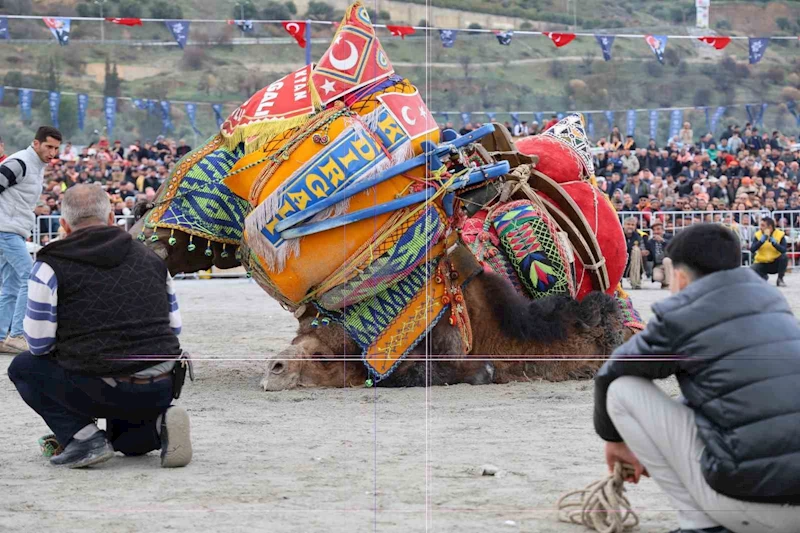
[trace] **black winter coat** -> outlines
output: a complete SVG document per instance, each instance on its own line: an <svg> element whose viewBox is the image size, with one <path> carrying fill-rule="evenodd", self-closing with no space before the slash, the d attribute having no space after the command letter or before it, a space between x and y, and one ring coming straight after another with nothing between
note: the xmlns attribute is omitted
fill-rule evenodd
<svg viewBox="0 0 800 533"><path fill-rule="evenodd" d="M700 464L707 483L716 492L744 501L800 504L800 327L781 291L765 282L748 267L713 273L692 283L679 293L653 305L654 317L643 331L617 349L596 375L594 422L597 433L603 440L618 442L622 440L607 413L606 398L609 385L617 377L628 375L660 380L676 374L687 405L695 411L699 436L706 446ZM626 356L664 357L655 361L625 361Z"/></svg>

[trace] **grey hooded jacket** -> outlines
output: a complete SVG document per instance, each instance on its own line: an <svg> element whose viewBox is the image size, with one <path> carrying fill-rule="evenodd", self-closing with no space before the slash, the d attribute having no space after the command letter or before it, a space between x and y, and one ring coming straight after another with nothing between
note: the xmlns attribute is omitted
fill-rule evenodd
<svg viewBox="0 0 800 533"><path fill-rule="evenodd" d="M685 401L695 412L699 436L705 445L700 464L707 483L716 492L745 501L800 505L800 327L782 293L762 280L750 268L737 268L708 275L693 282L679 293L653 305L654 317L643 331L618 348L600 370L595 379L594 425L599 436L607 441L622 441L607 412L606 401L608 387L617 377L628 375L658 380L676 374ZM638 356L645 356L656 360L631 361Z"/></svg>

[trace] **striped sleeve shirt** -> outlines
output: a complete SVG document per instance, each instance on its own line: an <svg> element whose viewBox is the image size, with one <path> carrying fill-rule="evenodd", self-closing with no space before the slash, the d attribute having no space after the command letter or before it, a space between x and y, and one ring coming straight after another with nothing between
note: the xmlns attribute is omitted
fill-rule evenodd
<svg viewBox="0 0 800 533"><path fill-rule="evenodd" d="M57 305L58 285L55 273L51 267L45 263L37 261L33 266L28 284L28 300L26 313L23 324L24 334L33 355L43 355L49 353L55 347L57 324ZM182 325L180 312L171 276L167 273L166 285L170 308L169 315L170 326L175 336L180 334Z"/></svg>

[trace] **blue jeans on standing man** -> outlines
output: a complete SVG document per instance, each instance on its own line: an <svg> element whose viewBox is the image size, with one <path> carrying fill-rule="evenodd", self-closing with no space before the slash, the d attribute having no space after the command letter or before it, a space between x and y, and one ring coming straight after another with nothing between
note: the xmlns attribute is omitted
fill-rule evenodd
<svg viewBox="0 0 800 533"><path fill-rule="evenodd" d="M2 287L0 291L0 338L4 339L7 334L13 337L23 336L23 322L27 306L27 282L30 276L33 263L24 239L20 234L5 232L0 232L0 273L2 273Z"/></svg>

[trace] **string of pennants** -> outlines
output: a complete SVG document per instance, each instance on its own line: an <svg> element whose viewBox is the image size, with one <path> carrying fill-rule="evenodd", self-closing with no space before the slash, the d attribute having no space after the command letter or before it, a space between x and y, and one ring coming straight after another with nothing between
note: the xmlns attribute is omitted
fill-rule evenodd
<svg viewBox="0 0 800 533"><path fill-rule="evenodd" d="M797 40L798 36L753 37L725 36L704 36L633 34L619 34L621 35L517 30L504 31L477 29L462 30L398 25L387 25L375 24L374 27L385 27L393 36L404 37L415 34L417 29L426 30L438 30L441 44L445 48L452 48L455 44L460 31L471 33L493 33L501 46L511 46L514 34L527 35L543 35L549 38L557 48L565 47L577 37L594 37L599 45L605 61L611 61L613 44L616 38L629 38L644 39L660 63L664 63L664 53L669 39L696 39L718 50L726 48L732 40L748 39L749 61L751 65L761 61L771 40L776 39L786 39ZM142 26L144 22L160 22L165 24L179 48L183 49L187 43L192 22L205 22L209 23L222 22L236 26L245 33L253 32L257 23L266 24L279 23L301 48L307 48L310 24L317 24L338 26L337 22L292 20L286 21L264 20L181 20L159 19L79 17L70 18L61 17L41 17L46 26L61 46L68 45L72 20L107 22L124 26ZM39 17L7 15L0 18L0 39L10 39L8 24L9 19L35 19Z"/></svg>
<svg viewBox="0 0 800 533"><path fill-rule="evenodd" d="M102 99L107 136L111 136L114 130L119 101L129 101L132 108L147 111L148 116L156 115L162 120L162 134L174 130L171 113L174 104L183 105L191 127L196 134L202 135L196 124L198 108L202 105L209 105L214 114L218 129L224 121L223 113L224 103L210 103L203 104L195 102L146 99L127 97L113 97L70 92L47 91L38 89L5 87L0 86L0 104L3 101L6 89L17 90L22 121L28 121L32 120L33 93L47 93L51 122L54 127L59 128L59 115L61 100L64 95L75 96L77 100L77 116L79 130L84 131L87 112L90 98Z"/></svg>
<svg viewBox="0 0 800 533"><path fill-rule="evenodd" d="M77 97L78 128L83 132L90 99L102 99L107 136L113 134L119 102L128 101L133 109L147 111L148 116L158 116L162 122L162 134L174 130L171 114L174 105L183 105L192 130L199 135L203 135L196 125L197 113L201 106L210 106L218 128L222 126L225 119L223 112L225 104L145 99L129 97L112 97L82 93L47 91L38 89L7 87L0 86L0 104L3 100L6 89L18 90L21 119L29 122L32 118L33 93L47 93L52 126L59 127L59 112L62 96L68 95ZM661 113L670 112L669 139L675 138L683 122L684 112L688 110L702 110L705 115L707 131L716 133L720 120L728 109L744 106L749 122L762 126L765 112L769 104L763 103L734 104L716 107L712 112L712 107L676 107L670 108L591 111L577 111L585 116L587 133L591 139L595 139L595 126L594 115L599 114L606 119L609 131L614 127L616 114L625 115L626 134L634 136L636 132L638 112L649 113L649 137L656 140ZM490 121L495 120L498 112L446 112L431 112L445 123L450 122L450 115L458 115L464 125L471 123L473 114L487 117ZM514 124L521 124L526 114L530 114L541 125L545 125L545 115L555 115L559 121L566 113L543 111L529 113L519 112L507 112ZM786 105L800 128L800 107L793 100Z"/></svg>

